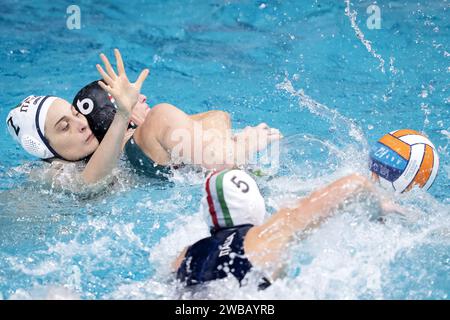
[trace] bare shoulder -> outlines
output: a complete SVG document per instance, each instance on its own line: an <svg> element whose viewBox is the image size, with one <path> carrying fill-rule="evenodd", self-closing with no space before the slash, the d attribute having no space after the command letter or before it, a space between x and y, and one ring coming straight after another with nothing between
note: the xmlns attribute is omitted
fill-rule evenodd
<svg viewBox="0 0 450 320"><path fill-rule="evenodd" d="M172 113L177 113L181 112L184 113L182 110L175 106L169 103L160 103L153 106L150 111L153 115L167 114L167 113L171 114Z"/></svg>
<svg viewBox="0 0 450 320"><path fill-rule="evenodd" d="M191 121L188 115L180 109L173 105L166 103L161 103L152 107L145 119L143 123L140 127L145 136L152 135L158 137L164 135L165 131L172 127L176 126L181 125L187 121Z"/></svg>

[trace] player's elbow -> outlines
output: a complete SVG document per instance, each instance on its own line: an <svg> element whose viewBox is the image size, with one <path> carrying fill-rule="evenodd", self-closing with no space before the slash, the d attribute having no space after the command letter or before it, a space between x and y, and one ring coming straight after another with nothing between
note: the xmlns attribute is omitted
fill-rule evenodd
<svg viewBox="0 0 450 320"><path fill-rule="evenodd" d="M215 110L214 113L214 117L215 117L221 120L221 121L228 122L230 121L230 114L227 112L219 110Z"/></svg>

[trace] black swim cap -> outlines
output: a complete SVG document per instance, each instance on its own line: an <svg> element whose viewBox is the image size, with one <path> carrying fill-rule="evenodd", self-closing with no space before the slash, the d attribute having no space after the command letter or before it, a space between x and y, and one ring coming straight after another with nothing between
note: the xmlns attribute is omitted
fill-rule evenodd
<svg viewBox="0 0 450 320"><path fill-rule="evenodd" d="M100 142L104 137L114 118L117 108L114 102L114 98L110 95L98 85L98 81L94 81L81 89L76 95L72 103L75 108L86 117L89 125L93 133Z"/></svg>

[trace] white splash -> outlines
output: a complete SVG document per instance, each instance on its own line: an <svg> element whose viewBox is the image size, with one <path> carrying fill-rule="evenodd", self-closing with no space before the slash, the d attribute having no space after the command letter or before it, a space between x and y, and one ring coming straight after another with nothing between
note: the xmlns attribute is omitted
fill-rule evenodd
<svg viewBox="0 0 450 320"><path fill-rule="evenodd" d="M357 14L356 11L351 11L350 5L351 6L350 0L345 0L346 6L345 11L345 15L348 16L352 27L354 30L357 37L365 47L369 53L371 53L373 57L375 57L380 63L378 68L380 69L382 73L385 73L385 67L384 69L385 61L381 55L376 52L372 47L372 45L370 41L365 39L365 37L363 33L356 22L356 18ZM393 66L393 61L395 60L391 60L391 66Z"/></svg>
<svg viewBox="0 0 450 320"><path fill-rule="evenodd" d="M306 107L309 112L322 118L329 122L332 126L337 127L341 130L344 129L349 136L353 138L355 142L362 144L362 148L366 147L366 143L363 131L351 120L343 116L335 109L330 109L326 106L316 101L304 93L303 89L295 90L291 82L286 76L284 81L276 85L276 89L284 90L294 96L298 97L300 106ZM343 144L349 144L346 140Z"/></svg>
<svg viewBox="0 0 450 320"><path fill-rule="evenodd" d="M75 292L63 286L55 285L43 286L37 285L28 290L22 289L18 289L8 298L11 300L79 300L80 296Z"/></svg>

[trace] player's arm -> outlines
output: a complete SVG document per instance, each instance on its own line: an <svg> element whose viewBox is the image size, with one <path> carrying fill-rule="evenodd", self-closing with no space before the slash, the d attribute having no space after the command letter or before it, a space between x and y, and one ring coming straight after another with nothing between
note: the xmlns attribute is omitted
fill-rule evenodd
<svg viewBox="0 0 450 320"><path fill-rule="evenodd" d="M353 174L342 178L312 193L308 196L300 200L297 205L291 208L283 208L269 218L263 225L254 227L250 229L245 239L244 245L246 253L249 255L252 263L261 266L267 265L272 262L279 265L281 254L297 232L316 226L322 221L333 214L339 206L345 204L348 200L356 195L366 192L372 193L373 187L369 180L357 174Z"/></svg>

